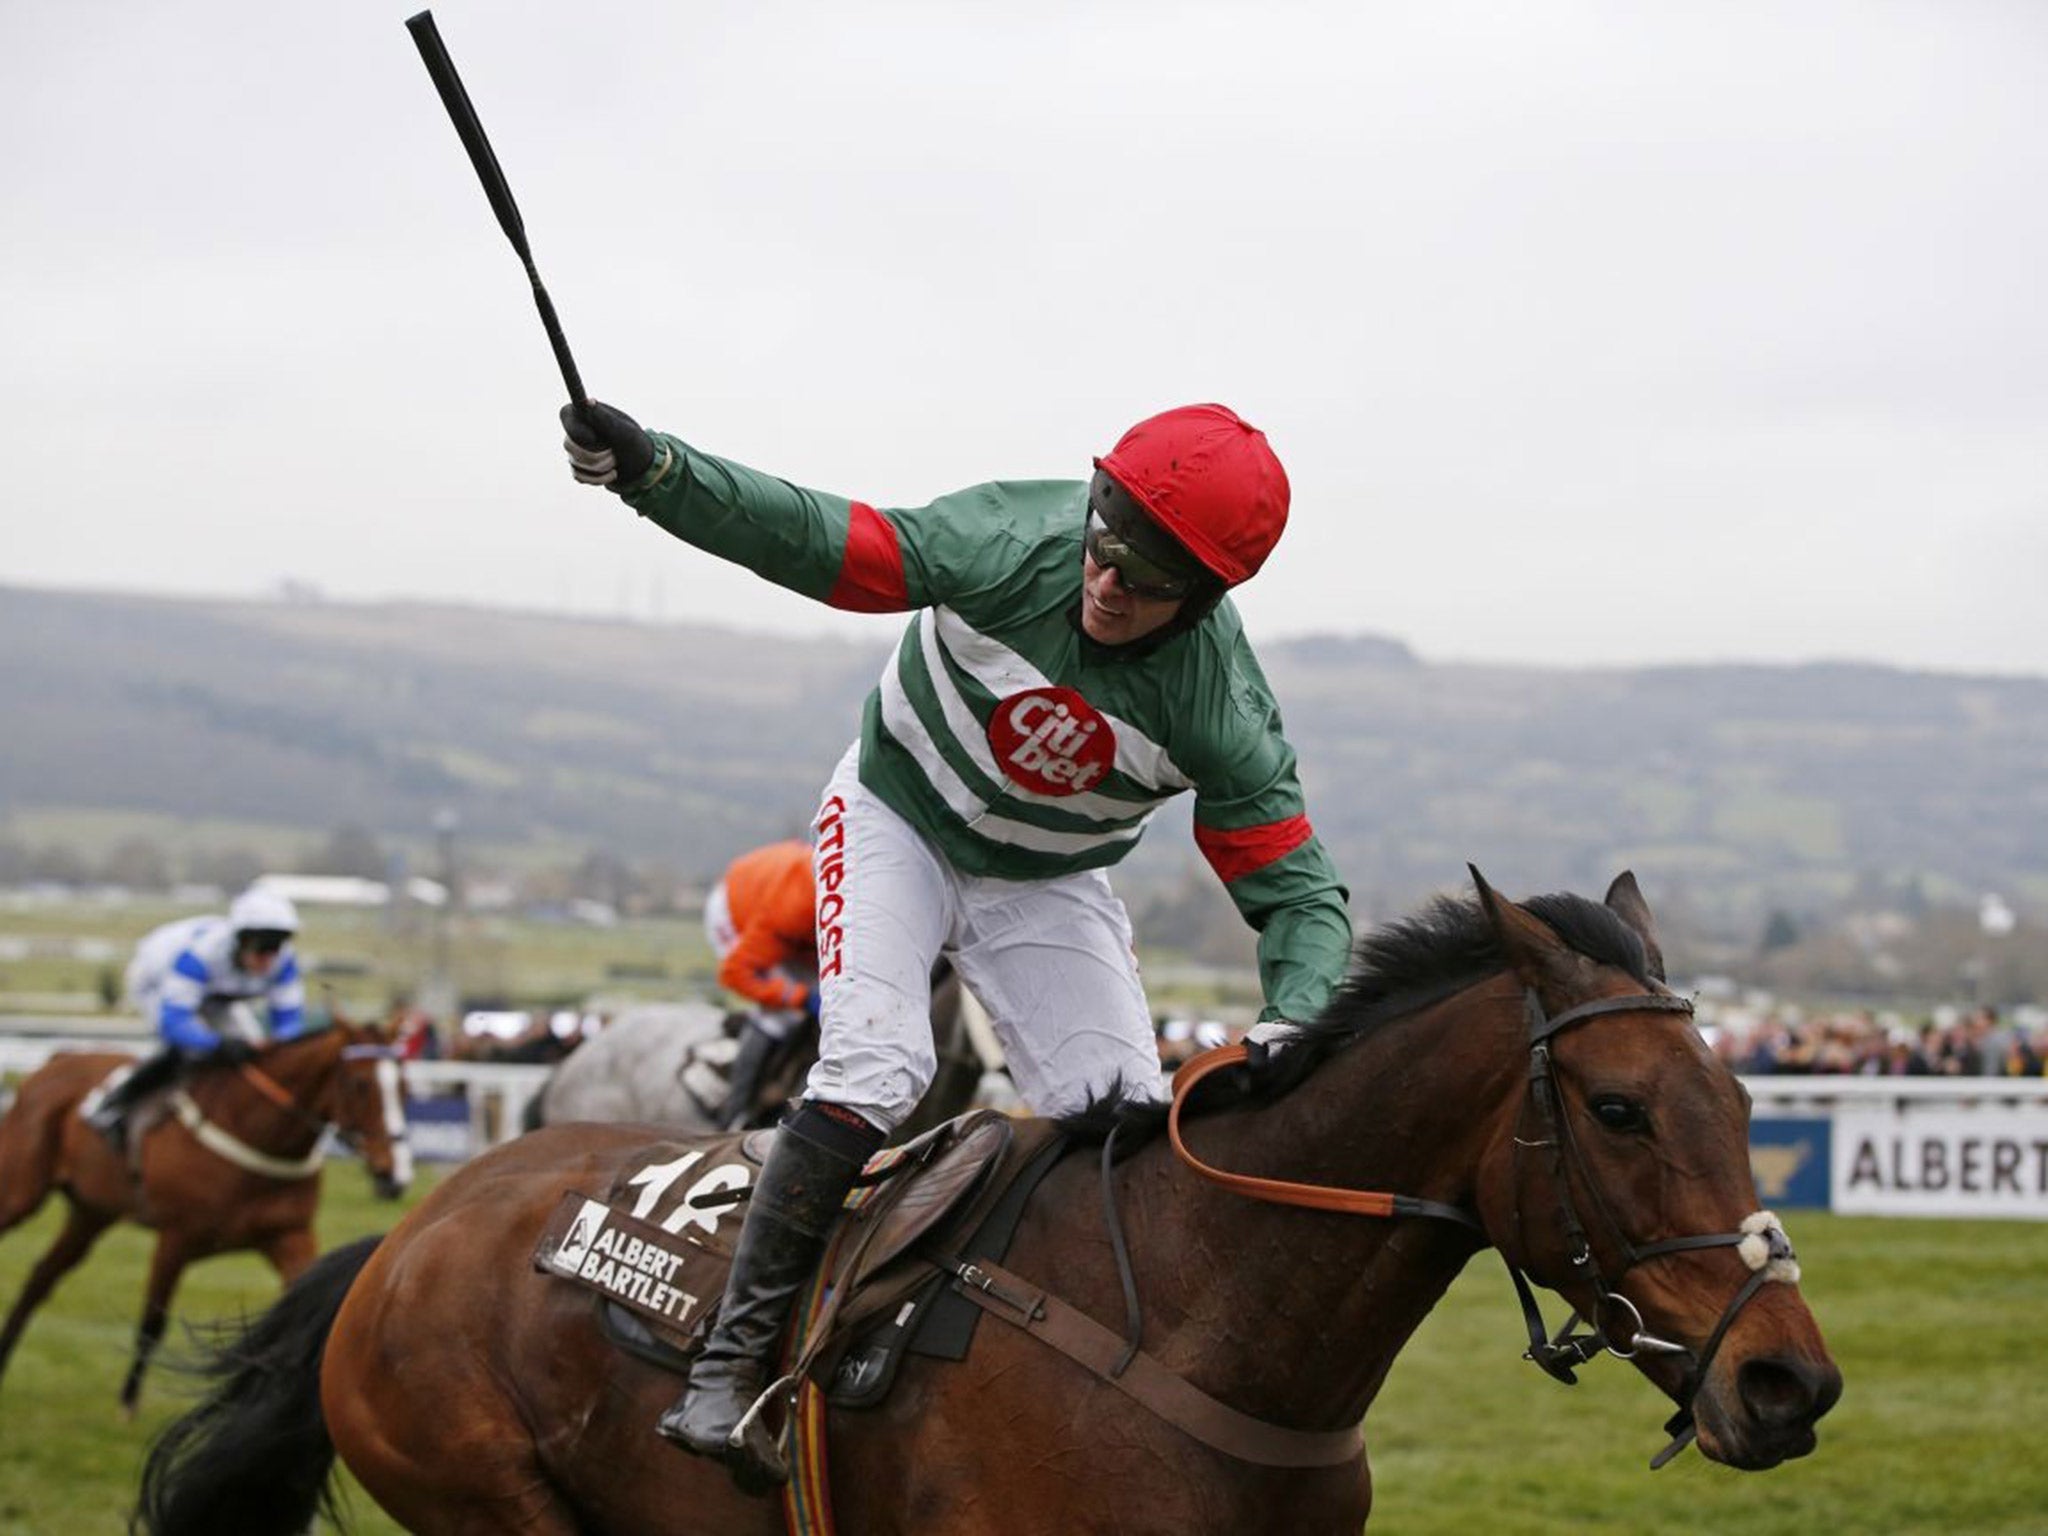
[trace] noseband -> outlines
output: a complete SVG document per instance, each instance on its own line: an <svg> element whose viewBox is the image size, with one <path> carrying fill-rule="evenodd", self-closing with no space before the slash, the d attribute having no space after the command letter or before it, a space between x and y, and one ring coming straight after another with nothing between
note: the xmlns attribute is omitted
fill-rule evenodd
<svg viewBox="0 0 2048 1536"><path fill-rule="evenodd" d="M1712 1361L1736 1318L1769 1280L1796 1282L1799 1270L1788 1238L1774 1214L1755 1211L1733 1232L1674 1238L1637 1246L1621 1231L1591 1178L1565 1117L1551 1043L1561 1032L1589 1019L1624 1012L1694 1013L1693 1002L1664 990L1597 999L1548 1017L1533 987L1524 993L1529 1061L1523 1114L1534 1121L1534 1138L1515 1137L1516 1231L1521 1235L1520 1164L1523 1149L1549 1148L1570 1266L1595 1295L1590 1317L1575 1310L1554 1336L1547 1331L1527 1276L1511 1259L1507 1261L1531 1341L1524 1355L1559 1382L1576 1384L1575 1369L1603 1351L1629 1361L1643 1355L1692 1356L1676 1412L1664 1427L1673 1440L1649 1463L1654 1471L1678 1455L1697 1433L1692 1407ZM1646 1260L1675 1253L1734 1246L1753 1273L1725 1308L1700 1352L1647 1332L1638 1308L1612 1284ZM1236 1192L1269 1202L1379 1217L1422 1216L1455 1222L1491 1241L1479 1219L1460 1207L1411 1196L1264 1179L1215 1169L1192 1155L1179 1134L1181 1107L1197 1083L1213 1072L1248 1060L1245 1045L1219 1047L1190 1061L1176 1078L1168 1132L1174 1151L1193 1171ZM1573 1169L1623 1259L1610 1280L1598 1266L1573 1194Z"/></svg>

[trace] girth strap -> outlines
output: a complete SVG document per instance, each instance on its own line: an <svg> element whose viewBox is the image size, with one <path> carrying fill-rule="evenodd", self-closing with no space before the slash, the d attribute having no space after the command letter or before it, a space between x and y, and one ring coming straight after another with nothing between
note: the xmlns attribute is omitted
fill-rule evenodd
<svg viewBox="0 0 2048 1536"><path fill-rule="evenodd" d="M1174 1373L1149 1353L1128 1351L1125 1341L1100 1323L990 1261L955 1261L940 1261L955 1275L950 1288L993 1316L1022 1329L1089 1370L1095 1376L1200 1443L1239 1460L1263 1466L1310 1468L1342 1465L1364 1454L1364 1439L1360 1427L1331 1431L1300 1431L1251 1417L1217 1400Z"/></svg>

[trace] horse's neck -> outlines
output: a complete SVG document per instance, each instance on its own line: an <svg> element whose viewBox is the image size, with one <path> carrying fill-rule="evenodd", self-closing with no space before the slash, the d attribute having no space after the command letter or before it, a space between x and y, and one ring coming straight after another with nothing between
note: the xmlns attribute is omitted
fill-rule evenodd
<svg viewBox="0 0 2048 1536"><path fill-rule="evenodd" d="M310 1149L321 1135L340 1058L316 1040L260 1056L252 1066L283 1091L289 1102L280 1105L244 1071L222 1069L210 1075L213 1081L194 1087L193 1096L202 1114L252 1146L290 1156Z"/></svg>
<svg viewBox="0 0 2048 1536"><path fill-rule="evenodd" d="M1377 1391L1396 1354L1471 1255L1478 1241L1468 1228L1435 1217L1380 1218L1310 1211L1245 1198L1198 1177L1162 1145L1133 1160L1125 1176L1127 1207L1138 1213L1147 1241L1132 1241L1145 1294L1161 1301L1147 1325L1147 1345L1185 1363L1190 1375L1243 1410L1306 1428L1356 1423ZM1415 1018L1392 1023L1326 1061L1306 1082L1272 1105L1193 1119L1184 1126L1192 1150L1211 1166L1267 1178L1410 1195L1470 1208L1481 1148L1497 1130L1496 1106L1512 1094L1518 1069L1480 1047L1477 1008L1494 1008L1503 995L1472 992ZM1460 1010L1456 1031L1437 1015ZM1154 1338L1154 1321L1171 1331L1171 1339Z"/></svg>

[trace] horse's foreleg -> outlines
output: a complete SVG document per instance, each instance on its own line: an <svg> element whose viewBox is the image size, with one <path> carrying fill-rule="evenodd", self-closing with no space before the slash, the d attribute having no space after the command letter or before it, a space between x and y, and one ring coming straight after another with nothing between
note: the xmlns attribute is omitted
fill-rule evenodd
<svg viewBox="0 0 2048 1536"><path fill-rule="evenodd" d="M153 1253L147 1278L143 1312L138 1327L133 1359L121 1392L120 1403L125 1414L132 1420L137 1410L142 1379L166 1328L170 1300L190 1256L182 1238L167 1230L160 1233Z"/></svg>
<svg viewBox="0 0 2048 1536"><path fill-rule="evenodd" d="M310 1229L298 1228L280 1235L260 1245L260 1251L277 1272L283 1285L288 1287L309 1267L317 1256L317 1243Z"/></svg>
<svg viewBox="0 0 2048 1536"><path fill-rule="evenodd" d="M56 1240L36 1264L0 1331L0 1373L4 1368L31 1315L47 1297L59 1280L83 1259L113 1218L73 1205Z"/></svg>

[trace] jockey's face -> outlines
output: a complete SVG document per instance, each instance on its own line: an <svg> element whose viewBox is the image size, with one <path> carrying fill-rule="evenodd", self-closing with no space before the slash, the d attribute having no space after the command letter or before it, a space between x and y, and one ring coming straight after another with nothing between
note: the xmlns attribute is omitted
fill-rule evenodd
<svg viewBox="0 0 2048 1536"><path fill-rule="evenodd" d="M238 936L235 960L237 968L250 975L265 976L277 966L285 937L258 931Z"/></svg>
<svg viewBox="0 0 2048 1536"><path fill-rule="evenodd" d="M1084 552L1084 585L1081 616L1082 628L1089 638L1100 644L1112 646L1128 644L1151 635L1172 621L1180 611L1184 598L1161 599L1136 596L1124 586L1119 572L1114 567L1100 566Z"/></svg>
<svg viewBox="0 0 2048 1536"><path fill-rule="evenodd" d="M1098 643L1115 647L1141 640L1170 624L1203 583L1203 573L1192 556L1157 525L1113 475L1098 467L1089 485L1084 541L1084 585L1081 620L1084 633Z"/></svg>

